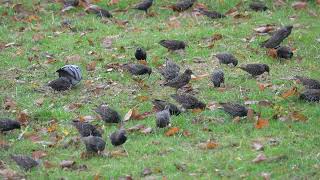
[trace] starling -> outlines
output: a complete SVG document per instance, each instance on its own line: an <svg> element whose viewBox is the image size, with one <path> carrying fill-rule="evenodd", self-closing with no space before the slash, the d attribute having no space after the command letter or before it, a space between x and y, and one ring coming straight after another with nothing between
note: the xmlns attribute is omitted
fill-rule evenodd
<svg viewBox="0 0 320 180"><path fill-rule="evenodd" d="M163 85L165 86L169 86L177 89L177 90L182 87L186 85L190 82L191 78L192 71L190 69L186 69L184 73L171 80L164 83Z"/></svg>
<svg viewBox="0 0 320 180"><path fill-rule="evenodd" d="M266 11L268 8L264 3L259 1L254 1L256 2L253 2L249 4L249 8L255 11Z"/></svg>
<svg viewBox="0 0 320 180"><path fill-rule="evenodd" d="M170 117L169 106L165 106L165 109L159 112L157 112L156 117L156 126L159 128L164 128L168 126L170 122Z"/></svg>
<svg viewBox="0 0 320 180"><path fill-rule="evenodd" d="M320 102L320 89L306 89L305 91L300 94L300 99L310 102Z"/></svg>
<svg viewBox="0 0 320 180"><path fill-rule="evenodd" d="M280 46L280 47L276 49L277 55L277 57L287 59L291 59L293 55L293 53L291 49L291 48L284 46Z"/></svg>
<svg viewBox="0 0 320 180"><path fill-rule="evenodd" d="M192 7L193 5L196 1L197 0L180 0L179 2L171 6L171 7L173 10L174 11L181 12L186 10Z"/></svg>
<svg viewBox="0 0 320 180"><path fill-rule="evenodd" d="M312 79L305 77L299 76L295 76L295 78L301 82L306 88L311 89L320 89L320 82L318 80Z"/></svg>
<svg viewBox="0 0 320 180"><path fill-rule="evenodd" d="M145 0L137 4L134 8L135 9L145 11L146 15L148 13L148 9L152 6L153 2L153 0Z"/></svg>
<svg viewBox="0 0 320 180"><path fill-rule="evenodd" d="M212 84L213 82L214 87L220 87L223 82L224 84L224 74L222 70L215 70L212 75L211 78Z"/></svg>
<svg viewBox="0 0 320 180"><path fill-rule="evenodd" d="M201 13L201 14L206 16L212 19L214 19L225 18L226 16L216 11L210 11L203 9L198 9L198 12Z"/></svg>
<svg viewBox="0 0 320 180"><path fill-rule="evenodd" d="M70 89L72 85L71 81L69 81L71 80L65 77L60 77L57 79L52 81L47 85L50 87L54 90L57 91L65 91Z"/></svg>
<svg viewBox="0 0 320 180"><path fill-rule="evenodd" d="M223 110L229 114L234 117L238 116L241 117L247 116L248 110L247 108L239 104L227 103L220 103L220 104L223 108Z"/></svg>
<svg viewBox="0 0 320 180"><path fill-rule="evenodd" d="M262 43L262 47L271 48L275 48L279 46L282 41L290 35L292 30L293 26L285 26L274 33L271 38L270 38L264 42Z"/></svg>
<svg viewBox="0 0 320 180"><path fill-rule="evenodd" d="M152 69L149 67L145 65L141 64L124 64L124 66L123 66L126 70L133 75L137 75L135 76L149 74L149 77L152 72Z"/></svg>
<svg viewBox="0 0 320 180"><path fill-rule="evenodd" d="M16 162L18 166L22 168L26 171L28 171L32 169L32 168L37 166L40 164L37 161L32 158L28 156L20 155L11 155L11 158Z"/></svg>
<svg viewBox="0 0 320 180"><path fill-rule="evenodd" d="M117 146L121 145L125 143L127 139L126 135L126 131L124 129L120 129L120 130L113 132L110 136L111 143L113 146Z"/></svg>
<svg viewBox="0 0 320 180"><path fill-rule="evenodd" d="M96 5L91 5L89 6L84 10L88 13L96 14L98 17L102 17L111 18L113 17L111 13L108 11Z"/></svg>
<svg viewBox="0 0 320 180"><path fill-rule="evenodd" d="M102 136L100 132L98 131L96 127L90 124L85 122L81 122L76 120L75 119L72 123L76 128L82 137L95 136L101 137Z"/></svg>
<svg viewBox="0 0 320 180"><path fill-rule="evenodd" d="M102 118L102 120L106 123L120 123L121 121L121 117L118 112L112 109L107 105L105 104L101 104L100 106L96 108L95 112L99 114Z"/></svg>
<svg viewBox="0 0 320 180"><path fill-rule="evenodd" d="M264 72L268 72L268 74L270 70L268 65L264 64L247 64L245 65L240 67L240 69L241 69L247 72L253 76L255 77L256 76L263 74Z"/></svg>
<svg viewBox="0 0 320 180"><path fill-rule="evenodd" d="M198 100L198 99L191 95L187 94L174 94L170 96L177 101L177 102L181 104L183 108L188 109L203 109L207 106L202 102Z"/></svg>
<svg viewBox="0 0 320 180"><path fill-rule="evenodd" d="M72 82L70 83L74 86L80 82L82 78L81 70L78 66L74 65L66 65L56 71L57 73L58 71L59 77L63 77L67 78Z"/></svg>
<svg viewBox="0 0 320 180"><path fill-rule="evenodd" d="M158 111L163 111L167 105L169 108L170 115L178 115L182 112L181 111L177 106L173 104L162 100L156 99L155 98L152 102L155 107Z"/></svg>
<svg viewBox="0 0 320 180"><path fill-rule="evenodd" d="M6 118L2 118L4 119L0 119L0 132L10 131L16 129L20 129L20 123L17 121Z"/></svg>
<svg viewBox="0 0 320 180"><path fill-rule="evenodd" d="M98 154L103 151L104 151L106 143L101 137L93 136L86 136L88 137L83 137L82 139L86 147L86 151L92 153L98 153Z"/></svg>
<svg viewBox="0 0 320 180"><path fill-rule="evenodd" d="M177 77L178 75L179 77L180 68L177 64L172 61L168 59L166 59L166 64L164 68L160 69L160 72L161 74L165 79L167 81L171 80Z"/></svg>
<svg viewBox="0 0 320 180"><path fill-rule="evenodd" d="M228 53L219 53L215 55L218 59L220 64L233 64L234 68L236 65L237 67L238 61L232 54Z"/></svg>
<svg viewBox="0 0 320 180"><path fill-rule="evenodd" d="M146 60L147 59L147 55L145 50L142 48L137 48L135 52L135 56L137 60Z"/></svg>
<svg viewBox="0 0 320 180"><path fill-rule="evenodd" d="M168 49L169 50L173 51L183 49L185 49L186 45L186 43L182 41L176 40L162 40L158 43L162 46Z"/></svg>

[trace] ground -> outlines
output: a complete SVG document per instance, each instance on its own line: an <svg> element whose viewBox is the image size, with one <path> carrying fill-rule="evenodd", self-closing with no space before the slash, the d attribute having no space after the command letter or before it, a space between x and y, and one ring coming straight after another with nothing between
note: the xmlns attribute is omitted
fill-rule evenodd
<svg viewBox="0 0 320 180"><path fill-rule="evenodd" d="M150 12L152 16L147 16L142 12L131 9L123 12L116 10L125 9L138 1L134 0L122 1L113 5L107 5L107 1L103 0L95 4L111 11L117 22L99 18L92 14L86 14L81 6L61 14L62 4L45 1L11 1L0 6L0 59L0 88L3 104L0 110L1 118L7 117L27 121L22 129L0 135L0 158L5 164L6 168L14 170L30 179L94 179L117 178L129 175L135 179L141 178L143 173L148 177L172 179L214 179L218 178L235 179L257 179L270 175L272 179L320 179L319 148L320 142L319 125L320 117L319 104L300 101L297 94L283 99L281 95L293 87L297 87L300 93L304 88L289 78L295 75L303 75L319 80L320 22L319 24L320 6L314 1L309 1L307 7L300 10L293 9L290 1L279 7L270 1L266 2L270 10L265 12L255 12L248 10L248 1L241 4L237 11L240 15L213 21L190 10L179 14L165 8L172 1L156 1ZM96 117L94 110L100 103L106 103L118 111L123 118L130 109L137 109L140 113L152 111L151 99L158 98L175 103L170 94L176 93L174 89L160 86L162 80L157 68L165 61L165 57L169 57L184 68L191 68L196 76L205 76L191 82L195 96L206 103L209 108L201 112L187 112L171 118L171 127L179 127L179 132L171 137L164 134L169 128L159 129L155 128L155 115L151 114L141 120L130 119L125 125L126 129L140 123L154 130L147 134L136 131L128 134L128 140L123 147L113 147L108 138L109 134L119 127L115 125L107 125ZM112 156L83 157L84 145L80 142L63 147L63 145L79 134L70 122L79 119L90 119L104 131L103 137L107 142L106 153L111 152ZM294 49L294 56L291 60L281 61L268 55L259 45L271 35L257 34L254 29L265 24L273 24L277 28L287 25L294 25L292 34L282 43ZM134 52L137 46L143 46L148 52L147 63L154 69L150 77L142 77L144 86L140 84L127 73L114 68L110 69L110 63L121 63L134 62ZM77 64L82 68L83 80L78 86L66 92L54 92L44 85L57 77L56 70L66 64ZM271 70L270 75L255 79L239 69L217 64L213 54L226 51L233 53L239 60L239 64L258 62L268 64ZM256 124L255 120L242 119L238 122L221 110L214 107L215 102L230 102L245 103L261 114L261 118L267 120L269 124L260 128ZM10 154L31 154L42 154L40 166L24 173L10 158ZM239 0L198 0L209 8L224 13L238 4ZM157 43L163 39L176 39L186 41L189 45L183 53L169 52ZM216 89L211 86L208 75L216 68L223 69L226 79L226 89ZM59 165L63 159L75 161L77 167L62 169ZM61 22L67 19L71 21L71 28L61 27ZM263 145L264 149L259 151L251 147L254 142ZM260 153L267 159L260 162L252 162ZM273 105L262 106L257 101L269 100ZM27 12L17 8L19 2ZM258 83L262 84L265 88L259 89ZM87 168L78 168L85 164ZM22 132L22 138L18 138Z"/></svg>

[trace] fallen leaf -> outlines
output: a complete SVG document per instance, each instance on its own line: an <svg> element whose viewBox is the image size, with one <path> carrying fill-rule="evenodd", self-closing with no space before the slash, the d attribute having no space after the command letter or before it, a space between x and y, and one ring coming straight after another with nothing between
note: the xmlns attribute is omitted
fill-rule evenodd
<svg viewBox="0 0 320 180"><path fill-rule="evenodd" d="M198 75L197 76L191 75L191 79L194 80L200 80L209 76L209 75L207 72L206 74Z"/></svg>
<svg viewBox="0 0 320 180"><path fill-rule="evenodd" d="M191 136L191 135L190 131L186 130L185 130L182 132L183 136L187 137Z"/></svg>
<svg viewBox="0 0 320 180"><path fill-rule="evenodd" d="M178 133L180 129L177 127L173 127L171 128L166 132L165 133L166 136L172 136Z"/></svg>
<svg viewBox="0 0 320 180"><path fill-rule="evenodd" d="M1 177L5 180L18 180L25 179L25 177L24 176L17 173L17 172L10 169L0 169L0 177Z"/></svg>
<svg viewBox="0 0 320 180"><path fill-rule="evenodd" d="M269 121L266 119L259 118L256 123L255 126L256 129L261 129L268 126L269 125Z"/></svg>
<svg viewBox="0 0 320 180"><path fill-rule="evenodd" d="M263 106L267 107L268 106L272 106L273 104L274 103L268 100L262 100L258 102L259 107L260 106Z"/></svg>
<svg viewBox="0 0 320 180"><path fill-rule="evenodd" d="M154 130L150 127L146 127L148 128L144 128L139 131L144 134L149 134Z"/></svg>
<svg viewBox="0 0 320 180"><path fill-rule="evenodd" d="M271 49L267 49L267 55L275 59L276 59L278 55L277 54L277 50L273 48L269 48Z"/></svg>
<svg viewBox="0 0 320 180"><path fill-rule="evenodd" d="M149 98L148 96L139 96L135 98L137 99L137 100L141 102L144 102L150 99Z"/></svg>
<svg viewBox="0 0 320 180"><path fill-rule="evenodd" d="M316 1L319 6L320 4L320 0L318 0Z"/></svg>
<svg viewBox="0 0 320 180"><path fill-rule="evenodd" d="M273 5L277 7L281 7L285 5L286 5L285 1L281 0L273 0Z"/></svg>
<svg viewBox="0 0 320 180"><path fill-rule="evenodd" d="M112 47L113 39L114 38L109 37L105 37L107 38L103 39L102 44L103 47L107 49L110 49Z"/></svg>
<svg viewBox="0 0 320 180"><path fill-rule="evenodd" d="M111 151L110 153L111 157L127 157L128 155L128 154L125 150L121 149L119 150Z"/></svg>
<svg viewBox="0 0 320 180"><path fill-rule="evenodd" d="M95 61L94 61L90 62L90 63L86 65L86 70L89 71L95 71L97 62Z"/></svg>
<svg viewBox="0 0 320 180"><path fill-rule="evenodd" d="M266 24L267 25L260 26L254 29L255 32L260 33L267 33L274 30L274 25Z"/></svg>
<svg viewBox="0 0 320 180"><path fill-rule="evenodd" d="M43 164L43 166L47 169L49 169L52 168L57 166L47 160L45 160Z"/></svg>
<svg viewBox="0 0 320 180"><path fill-rule="evenodd" d="M207 108L211 110L212 111L213 111L219 108L220 106L218 102L210 102L207 104Z"/></svg>
<svg viewBox="0 0 320 180"><path fill-rule="evenodd" d="M267 87L272 87L272 84L270 83L257 83L260 91L264 91Z"/></svg>
<svg viewBox="0 0 320 180"><path fill-rule="evenodd" d="M66 56L65 59L65 63L67 64L76 62L80 62L81 60L81 56L79 55L68 55L70 56Z"/></svg>
<svg viewBox="0 0 320 180"><path fill-rule="evenodd" d="M32 134L24 134L24 137L35 143L41 141L41 137L38 135L34 133L30 133Z"/></svg>
<svg viewBox="0 0 320 180"><path fill-rule="evenodd" d="M119 3L119 0L110 0L110 2L108 4L109 6L114 5Z"/></svg>
<svg viewBox="0 0 320 180"><path fill-rule="evenodd" d="M251 161L254 163L259 163L268 159L266 157L265 155L261 153L262 154L259 154L256 158Z"/></svg>
<svg viewBox="0 0 320 180"><path fill-rule="evenodd" d="M36 42L40 41L40 40L44 39L44 35L42 34L36 33L38 34L34 34L32 37L32 39Z"/></svg>
<svg viewBox="0 0 320 180"><path fill-rule="evenodd" d="M192 112L196 114L199 113L200 113L206 109L196 108L196 109L192 109Z"/></svg>
<svg viewBox="0 0 320 180"><path fill-rule="evenodd" d="M248 121L249 120L253 120L254 118L255 113L254 113L253 109L248 109L247 116Z"/></svg>
<svg viewBox="0 0 320 180"><path fill-rule="evenodd" d="M271 178L271 174L269 173L263 172L259 175L265 180L270 180Z"/></svg>
<svg viewBox="0 0 320 180"><path fill-rule="evenodd" d="M253 141L251 146L252 146L253 149L257 151L263 151L264 149L264 147L262 143L258 141Z"/></svg>
<svg viewBox="0 0 320 180"><path fill-rule="evenodd" d="M281 97L285 99L296 94L297 94L297 87L292 87L292 88L285 92L280 96L283 96Z"/></svg>
<svg viewBox="0 0 320 180"><path fill-rule="evenodd" d="M130 120L131 117L133 112L133 109L130 109L126 114L124 117L124 121L126 121Z"/></svg>
<svg viewBox="0 0 320 180"><path fill-rule="evenodd" d="M42 106L44 102L44 98L40 98L36 100L35 103L38 107Z"/></svg>
<svg viewBox="0 0 320 180"><path fill-rule="evenodd" d="M64 106L63 109L68 112L74 111L74 110L78 109L84 105L81 103L71 103L71 104Z"/></svg>
<svg viewBox="0 0 320 180"><path fill-rule="evenodd" d="M84 116L80 116L79 118L79 121L84 122L90 122L96 119L95 117L88 115Z"/></svg>
<svg viewBox="0 0 320 180"><path fill-rule="evenodd" d="M18 115L17 120L22 124L26 125L28 123L29 117L27 110L23 110L25 111L21 111Z"/></svg>
<svg viewBox="0 0 320 180"><path fill-rule="evenodd" d="M306 122L308 119L305 115L302 114L297 111L293 111L295 112L292 112L290 116L291 118L292 119L296 121Z"/></svg>
<svg viewBox="0 0 320 180"><path fill-rule="evenodd" d="M146 168L142 171L141 176L143 176L144 177L152 174L152 170L150 168Z"/></svg>
<svg viewBox="0 0 320 180"><path fill-rule="evenodd" d="M60 167L63 168L70 168L74 166L75 165L75 161L69 160L62 160L64 161L60 162Z"/></svg>
<svg viewBox="0 0 320 180"><path fill-rule="evenodd" d="M215 142L210 140L211 141L208 141L204 143L199 143L198 146L199 148L205 150L210 149L214 149L218 147L218 143Z"/></svg>
<svg viewBox="0 0 320 180"><path fill-rule="evenodd" d="M292 3L292 6L295 10L299 10L304 9L307 7L307 2L297 1L299 2L296 2Z"/></svg>
<svg viewBox="0 0 320 180"><path fill-rule="evenodd" d="M57 122L54 120L53 119L50 123L49 127L47 128L47 132L50 133L55 132L57 130L58 126Z"/></svg>
<svg viewBox="0 0 320 180"><path fill-rule="evenodd" d="M4 102L4 109L7 110L12 110L16 108L16 103L13 99L9 97L5 97Z"/></svg>
<svg viewBox="0 0 320 180"><path fill-rule="evenodd" d="M48 155L45 151L43 151L39 150L41 151L36 151L32 152L32 157L37 160L38 159L40 159Z"/></svg>
<svg viewBox="0 0 320 180"><path fill-rule="evenodd" d="M5 141L3 140L0 140L0 149L7 149L11 146ZM1 169L1 168L0 167L0 169Z"/></svg>

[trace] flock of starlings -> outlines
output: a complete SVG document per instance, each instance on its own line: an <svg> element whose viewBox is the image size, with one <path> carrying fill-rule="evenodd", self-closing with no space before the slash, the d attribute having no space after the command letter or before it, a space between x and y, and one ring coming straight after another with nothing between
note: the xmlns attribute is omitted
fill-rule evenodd
<svg viewBox="0 0 320 180"><path fill-rule="evenodd" d="M167 58L164 67L158 69L158 71L163 77L165 81L162 85L171 87L177 90L176 94L170 96L183 106L180 108L173 104L162 100L156 99L152 101L154 106L157 111L156 116L156 126L159 128L164 128L170 125L170 116L174 115L178 115L187 109L205 109L207 105L188 93L178 93L178 90L188 84L191 79L192 70L186 69L181 75L179 65ZM74 120L72 123L79 133L88 153L99 154L104 151L106 143L102 136L100 131L94 126L86 122ZM64 91L69 90L80 82L82 78L81 71L79 67L75 65L66 65L56 71L59 75L59 78L50 82L48 86L57 91ZM106 104L102 104L95 110L106 123L121 123L119 130L110 135L111 145L118 146L124 144L127 139L126 131L123 127L123 122L121 117L118 112L111 108ZM293 55L291 48L280 45L284 39L288 37L291 33L293 26L289 25L279 29L266 41L260 45L264 48L276 48L277 58L290 59ZM300 99L310 102L320 102L320 82L316 80L305 77L295 76L295 79L300 82L306 87L305 91L300 94ZM153 69L142 63L127 63L122 65L122 68L135 76L145 75L146 74L151 75ZM242 117L247 116L248 108L242 105L234 103L220 103L223 110L234 117ZM266 64L247 64L239 67L254 77L270 72L270 67ZM21 155L11 155L11 158L20 166L26 170L28 170L40 164L29 156ZM188 44L179 40L162 40L158 43L170 51L184 50ZM8 118L4 118L0 120L0 129L2 133L15 129L20 129L20 122ZM238 61L236 57L229 53L220 53L215 55L220 64L226 64L234 67L238 65ZM174 11L180 12L185 11L192 7L196 0L182 0L177 3L169 6ZM86 10L89 13L93 13L100 17L112 18L112 14L106 10L94 5L89 5ZM220 87L224 82L224 74L222 70L214 70L210 79L214 87ZM198 12L212 19L223 18L227 16L215 11L210 11L200 8ZM147 15L149 8L153 5L153 0L146 0L134 6L134 9L145 11ZM262 2L257 1L250 3L249 8L255 11L265 11L269 8ZM141 47L135 51L135 56L138 61L142 60L147 61L147 52ZM80 5L78 0L63 1L65 7Z"/></svg>

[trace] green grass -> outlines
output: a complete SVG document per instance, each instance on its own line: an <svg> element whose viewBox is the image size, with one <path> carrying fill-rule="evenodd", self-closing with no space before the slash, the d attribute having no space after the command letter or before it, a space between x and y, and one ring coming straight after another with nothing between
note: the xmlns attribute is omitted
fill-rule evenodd
<svg viewBox="0 0 320 180"><path fill-rule="evenodd" d="M0 98L11 97L17 104L17 111L6 111L1 106L0 113L1 117L16 118L19 111L27 110L30 116L28 133L36 133L45 141L50 141L50 136L59 135L63 139L54 147L43 146L26 139L16 140L21 131L14 131L0 137L11 145L8 150L0 149L0 159L6 163L8 167L26 175L28 179L57 179L63 177L67 179L92 179L97 174L106 179L129 175L138 180L144 168L149 168L154 171L152 175L160 179L164 176L170 179L241 179L259 179L262 172L271 173L272 179L319 179L319 154L320 136L319 132L320 110L319 104L302 102L297 97L281 98L280 94L293 86L293 82L280 79L299 74L319 79L319 56L320 44L315 40L319 38L320 26L319 20L320 8L314 1L309 3L308 10L294 11L289 4L280 8L272 8L272 2L267 3L272 10L268 12L248 12L250 19L234 19L230 17L220 20L211 20L202 16L196 17L192 16L190 11L178 17L182 27L175 29L167 28L168 18L179 15L169 10L159 9L170 1L156 1L151 11L156 13L156 17L147 17L141 12L130 10L125 13L113 13L117 19L130 21L124 29L111 22L106 23L93 15L85 15L81 7L63 14L60 13L61 5L40 1L42 9L37 15L42 19L38 22L26 23L13 20L14 12L11 6L0 5L0 14L9 13L0 17L0 44L14 42L19 45L0 50ZM88 159L81 159L80 154L85 151L84 145L71 146L66 149L62 148L62 144L78 134L70 123L72 119L87 115L95 116L93 109L104 101L116 109L124 116L132 107L137 107L140 112L150 111L152 107L151 101L139 102L136 97L145 96L173 101L169 95L175 93L173 89L160 87L160 77L153 59L159 59L160 64L164 62L164 57L171 58L183 67L192 69L196 75L210 73L219 66L212 58L213 53L228 51L238 56L239 64L254 62L267 63L271 68L271 75L262 83L272 83L274 87L259 92L257 81L238 69L221 66L225 73L227 86L232 87L223 92L209 87L208 77L191 83L199 93L195 95L205 102L225 102L230 101L243 103L246 96L250 100L270 100L283 109L281 113L285 115L296 110L308 117L308 122L279 121L271 118L276 112L275 108L250 105L255 111L261 112L263 118L269 119L270 126L262 129L255 129L253 122L245 120L240 123L233 123L231 117L219 110L196 113L188 112L176 117L172 117L172 125L191 132L191 137L185 137L180 133L172 137L165 137L166 129L156 129L154 114L141 121L132 120L125 124L126 128L142 123L155 129L149 136L138 133L130 133L124 147L128 153L128 157L95 157ZM291 61L280 62L269 57L259 45L268 36L257 36L251 43L243 42L244 38L254 35L253 28L264 24L274 24L279 27L290 24L295 26L291 35L282 43L297 49L294 57ZM42 93L34 91L58 76L54 71L65 64L66 57L71 55L80 55L82 60L73 63L82 67L84 79L80 85L68 92L56 93L49 91ZM148 61L154 72L145 82L150 88L143 91L128 74L115 71L106 73L105 64L132 62L136 46L143 46L148 51ZM46 151L49 155L41 159L58 165L62 160L74 160L79 165L84 163L89 169L84 171L70 170L62 170L59 166L47 169L43 165L29 172L24 172L9 158L10 154L24 154L29 155L38 150ZM265 146L264 154L269 158L284 155L289 159L274 162L262 162L257 164L250 162L260 153L250 148L253 140L261 140ZM157 43L162 39L177 39L186 41L189 46L186 50L186 54L169 53ZM225 12L237 4L239 0L229 0L222 4L216 0L198 1L207 4L209 8ZM92 80L94 86L112 81L117 83L102 91L97 97L85 85L85 80ZM107 136L118 127L105 125L102 121L97 120L93 123L102 127L107 144L106 151L115 151ZM203 48L203 39L210 37L214 34L222 34L223 39L217 41L212 49ZM202 150L196 145L213 138L219 145L215 150ZM104 1L98 4L109 10L126 7L138 1L129 0L110 7ZM119 36L113 41L112 49L106 50L102 45L102 41L106 36ZM58 122L57 130L50 134L43 130L53 118ZM62 19L70 19L75 32L59 27ZM66 112L63 107L80 101L84 105L72 112ZM92 61L97 61L97 69L93 72L86 72L85 66ZM45 52L52 54L58 62L46 65ZM38 1L23 0L24 7L30 11ZM40 107L35 106L35 99L44 98L44 104ZM45 37L36 43L32 37L40 33ZM178 170L174 164L186 164L185 172ZM199 64L192 62L198 56L206 62ZM276 147L269 144L270 139L276 139L279 143ZM27 58L38 56L38 62L34 61L29 62ZM243 14L247 6L246 2L240 9ZM194 118L200 118L202 122L192 123ZM316 13L318 17L310 16L310 11ZM298 56L302 57L302 62L298 63ZM208 127L211 131L203 131L204 127ZM92 40L94 45L90 45L88 40ZM93 50L95 55L87 54ZM256 49L257 53L246 46ZM240 87L245 91L240 94ZM288 18L296 15L295 19ZM123 46L125 51L120 51ZM24 31L18 31L23 27Z"/></svg>

